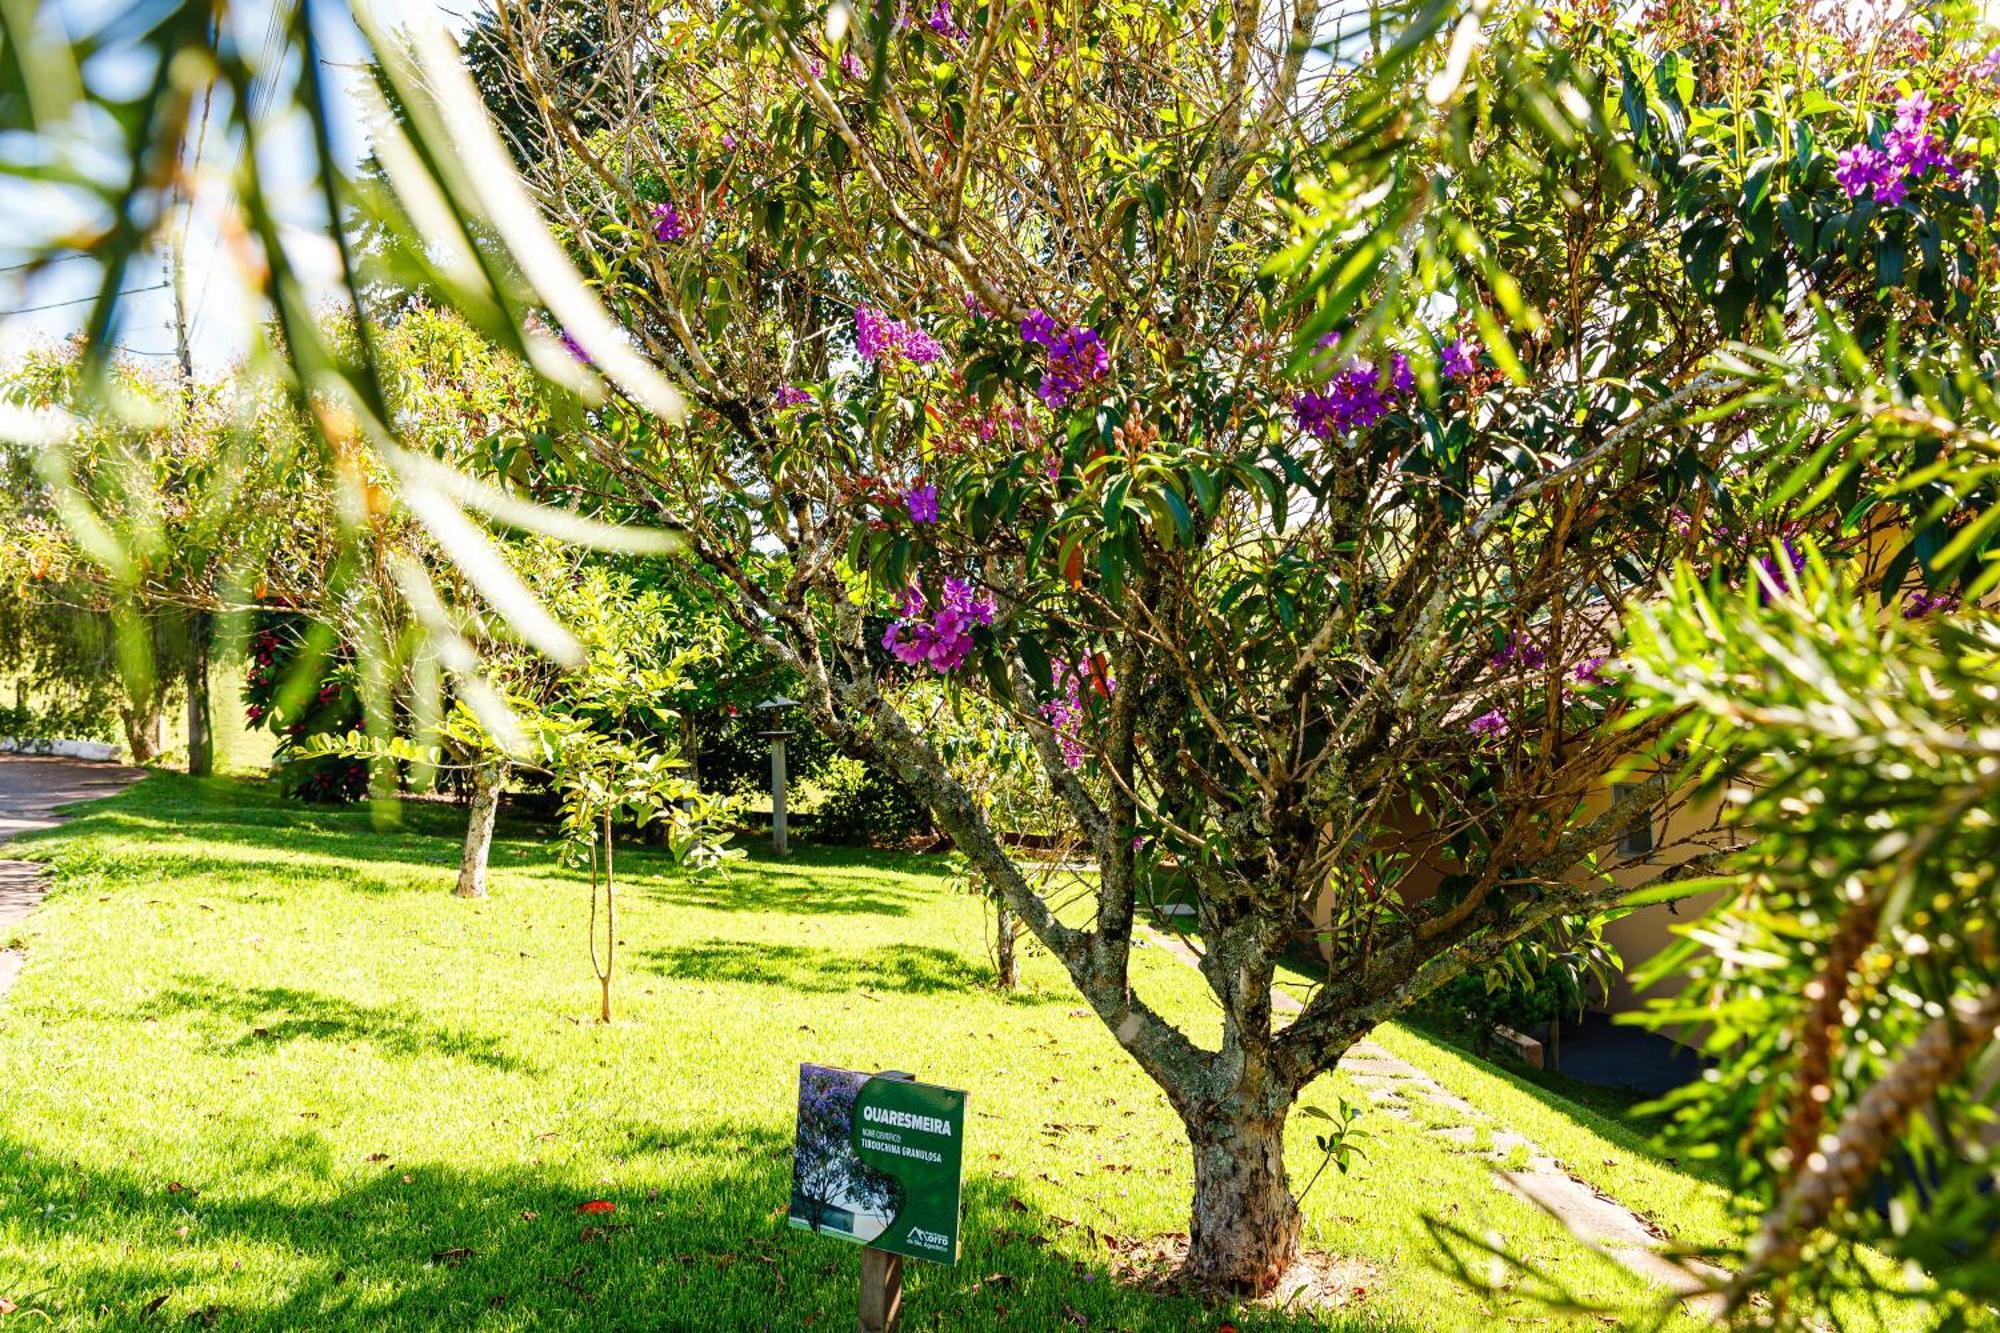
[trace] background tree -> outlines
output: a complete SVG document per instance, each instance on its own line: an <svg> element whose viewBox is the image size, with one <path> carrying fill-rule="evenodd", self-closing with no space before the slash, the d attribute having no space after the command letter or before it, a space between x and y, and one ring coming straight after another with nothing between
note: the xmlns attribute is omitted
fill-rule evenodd
<svg viewBox="0 0 2000 1333"><path fill-rule="evenodd" d="M216 617L240 618L263 594L295 590L300 572L287 557L313 509L314 490L289 488L293 432L266 433L272 417L253 386L189 386L138 367L119 365L113 395L100 401L85 390L85 349L75 344L27 357L11 369L0 393L22 408L64 411L76 427L69 449L61 452L0 442L0 461L9 476L0 535L0 559L20 574L13 586L27 625L39 625L40 668L73 677L103 670L119 683L116 713L134 763L152 763L160 754L165 707L178 692L204 718ZM77 659L64 670L65 646Z"/></svg>

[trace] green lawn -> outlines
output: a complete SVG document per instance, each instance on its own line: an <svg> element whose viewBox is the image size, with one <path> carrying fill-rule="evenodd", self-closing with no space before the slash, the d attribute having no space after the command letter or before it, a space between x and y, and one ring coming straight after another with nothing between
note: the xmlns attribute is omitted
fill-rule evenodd
<svg viewBox="0 0 2000 1333"><path fill-rule="evenodd" d="M412 807L400 832L372 833L367 813L282 806L262 784L156 775L62 829L14 846L57 867L57 890L22 933L30 965L0 1009L0 1278L0 1294L59 1326L378 1327L851 1328L856 1251L784 1226L791 1113L799 1061L906 1070L971 1091L964 1258L955 1270L914 1264L905 1296L909 1329L1215 1329L1226 1313L1146 1294L1121 1279L1127 1242L1184 1229L1189 1170L1175 1118L1043 957L1028 959L1023 995L987 990L980 902L949 889L940 859L808 850L700 879L637 851L622 854L620 1021L602 1029L584 944L586 890L525 830L503 830L488 903L450 896L458 827L449 807ZM1495 1233L1599 1298L1643 1299L1648 1292L1491 1182L1489 1164L1411 1125L1372 1115L1368 1160L1307 1199L1310 1245L1368 1261L1378 1274L1338 1317L1240 1311L1238 1328L1480 1329L1547 1319L1524 1295L1482 1304L1435 1269L1422 1212ZM1500 1123L1523 1129L1584 1177L1691 1242L1718 1238L1724 1199L1714 1187L1655 1160L1627 1128L1399 1029L1381 1038ZM1154 1002L1212 1032L1215 1015L1194 972L1156 948L1140 955L1137 983ZM1294 1173L1310 1168L1309 1123L1295 1117ZM1307 1100L1361 1093L1339 1076ZM576 1214L592 1198L617 1204L610 1218Z"/></svg>

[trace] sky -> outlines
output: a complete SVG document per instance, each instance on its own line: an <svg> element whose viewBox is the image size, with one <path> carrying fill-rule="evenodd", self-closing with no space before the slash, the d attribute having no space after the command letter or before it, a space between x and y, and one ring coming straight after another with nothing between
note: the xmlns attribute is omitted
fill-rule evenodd
<svg viewBox="0 0 2000 1333"><path fill-rule="evenodd" d="M102 278L95 264L80 259L59 263L31 277L19 266L36 246L87 220L58 190L0 177L0 365L32 347L58 342L81 328ZM233 203L231 183L241 159L241 140L220 130L227 118L219 101L208 121L214 132L194 136L200 145L193 204L186 215L183 289L193 328L191 345L197 376L211 376L230 364L247 350L247 299L216 225ZM300 165L308 159L310 142L303 116L285 116L285 99L268 96L263 112L273 117L259 164L280 198L293 198L295 228L287 247L304 274L331 278L335 252L317 228L323 219ZM167 369L174 365L175 334L171 265L163 258L141 263L125 275L126 313L116 340L132 358ZM350 163L359 161L368 146L359 106L348 93L366 48L344 5L322 4L325 77L349 111L335 125L336 151ZM288 12L296 0L236 0L230 5L238 41L255 66L283 45L273 41L274 4ZM115 0L56 0L42 16L76 34L96 32L142 6ZM462 32L466 5L423 0L374 0L375 15L390 28L431 15ZM94 86L127 88L150 73L148 66L113 55L93 60L84 73ZM265 83L288 88L296 67Z"/></svg>

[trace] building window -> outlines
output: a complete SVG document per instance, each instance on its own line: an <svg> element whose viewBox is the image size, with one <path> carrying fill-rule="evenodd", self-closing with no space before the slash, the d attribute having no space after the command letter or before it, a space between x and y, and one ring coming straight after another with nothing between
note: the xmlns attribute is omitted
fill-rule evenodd
<svg viewBox="0 0 2000 1333"><path fill-rule="evenodd" d="M1651 813L1647 812L1631 827L1620 835L1617 845L1618 853L1627 856L1645 855L1653 851L1656 845ZM1637 789L1633 784L1614 784L1612 798L1614 805L1624 800Z"/></svg>

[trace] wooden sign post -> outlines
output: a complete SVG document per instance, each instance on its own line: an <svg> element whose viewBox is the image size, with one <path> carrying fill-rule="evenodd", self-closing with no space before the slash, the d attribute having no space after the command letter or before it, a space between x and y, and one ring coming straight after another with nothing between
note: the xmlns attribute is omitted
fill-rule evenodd
<svg viewBox="0 0 2000 1333"><path fill-rule="evenodd" d="M912 1257L950 1265L958 1260L966 1093L916 1082L909 1073L894 1070L872 1075L826 1066L802 1064L789 1224L860 1245L858 1325L859 1333L893 1333L899 1326L904 1258Z"/></svg>
<svg viewBox="0 0 2000 1333"><path fill-rule="evenodd" d="M861 1249L858 1333L895 1333L899 1326L902 1285L903 1255L869 1246Z"/></svg>

